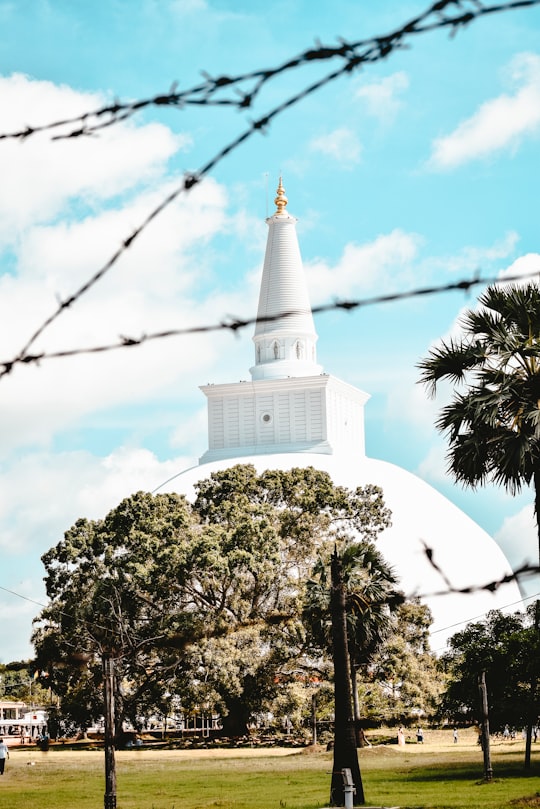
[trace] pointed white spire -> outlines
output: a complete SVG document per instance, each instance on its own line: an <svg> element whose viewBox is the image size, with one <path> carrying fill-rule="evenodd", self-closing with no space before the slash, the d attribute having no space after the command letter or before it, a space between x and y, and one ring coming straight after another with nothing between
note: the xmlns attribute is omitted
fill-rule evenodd
<svg viewBox="0 0 540 809"><path fill-rule="evenodd" d="M307 287L296 231L296 219L285 210L288 202L282 182L280 178L275 200L276 212L266 220L269 228L254 337L255 349L255 365L249 370L253 380L312 376L322 374L322 367L316 363L316 344L318 337L315 329ZM287 311L294 314L279 316Z"/></svg>

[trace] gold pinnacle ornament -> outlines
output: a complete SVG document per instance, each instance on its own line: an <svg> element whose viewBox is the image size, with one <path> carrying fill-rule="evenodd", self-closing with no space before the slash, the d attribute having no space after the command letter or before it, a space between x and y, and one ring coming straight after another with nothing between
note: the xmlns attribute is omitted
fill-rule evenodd
<svg viewBox="0 0 540 809"><path fill-rule="evenodd" d="M277 209L276 212L277 215L283 215L288 202L282 182L282 178L280 176L279 180L279 184L277 190L277 195L274 201Z"/></svg>

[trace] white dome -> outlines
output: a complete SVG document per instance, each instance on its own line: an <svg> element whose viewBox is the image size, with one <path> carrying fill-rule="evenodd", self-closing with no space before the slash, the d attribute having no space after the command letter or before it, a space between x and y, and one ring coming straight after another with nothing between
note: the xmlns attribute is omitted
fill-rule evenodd
<svg viewBox="0 0 540 809"><path fill-rule="evenodd" d="M441 494L416 476L390 463L365 457L353 458L344 456L303 453L259 455L221 460L190 468L165 483L159 490L182 493L192 500L194 496L194 484L216 472L238 464L252 464L259 473L268 469L287 469L311 466L330 475L334 483L352 489L369 484L380 485L387 506L392 511L392 526L381 534L376 544L400 578L400 584L407 596L419 595L431 609L434 621L431 632L433 649L441 652L448 637L463 628L466 622L481 618L487 611L512 605L512 609L520 608L521 596L516 582L505 583L493 593L474 589L511 573L511 568L504 554L492 538L471 519ZM425 547L432 550L434 563L442 570L453 588L472 588L471 594L447 593L448 585L427 558Z"/></svg>

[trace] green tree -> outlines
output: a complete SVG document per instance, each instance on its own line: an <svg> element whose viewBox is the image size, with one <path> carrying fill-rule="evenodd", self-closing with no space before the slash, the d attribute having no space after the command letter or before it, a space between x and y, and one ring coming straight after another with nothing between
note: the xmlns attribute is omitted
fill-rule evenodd
<svg viewBox="0 0 540 809"><path fill-rule="evenodd" d="M403 724L422 717L429 719L435 715L438 701L443 685L443 677L439 670L436 657L430 650L429 631L432 621L430 610L417 599L411 599L398 606L392 631L369 664L363 671L363 688L368 716L377 721L389 724Z"/></svg>
<svg viewBox="0 0 540 809"><path fill-rule="evenodd" d="M43 687L38 678L39 673L32 661L13 661L6 664L0 664L0 699L5 700L22 701L28 704L48 705L51 700L47 684ZM43 682L46 683L46 677Z"/></svg>
<svg viewBox="0 0 540 809"><path fill-rule="evenodd" d="M61 696L63 707L71 721L83 727L102 714L103 657L115 659L117 731L126 718L136 725L142 716L163 705L164 695L176 691L192 706L198 694L222 713L226 730L236 736L246 732L249 717L275 696L275 674L304 655L304 631L300 617L305 578L320 551L349 532L373 536L389 519L380 491L372 486L352 492L334 485L327 474L311 469L257 473L253 467L240 465L216 474L198 484L196 500L192 506L180 495L133 494L99 521L79 520L44 557L49 604L37 622L34 637L39 668L49 671L51 684Z"/></svg>
<svg viewBox="0 0 540 809"><path fill-rule="evenodd" d="M78 520L59 543L42 556L46 571L45 583L50 602L37 619L33 639L38 667L47 672L49 685L61 696L63 713L69 722L84 728L104 713L101 692L103 680L102 664L105 657L114 658L116 671L116 721L118 733L125 718L136 723L141 704L178 663L174 645L184 645L197 631L197 617L178 603L177 592L171 584L170 572L181 566L191 544L194 528L189 506L182 496L138 494L127 499L100 521Z"/></svg>
<svg viewBox="0 0 540 809"><path fill-rule="evenodd" d="M522 286L509 287L491 286L479 297L480 309L467 311L460 321L464 335L459 339L452 339L433 349L420 364L421 380L434 396L440 382L444 380L466 387L465 393L454 392L451 402L443 408L436 423L437 428L447 435L449 447L449 469L457 481L474 488L489 481L502 485L513 495L532 483L534 494L534 508L537 525L539 561L540 557L540 288L536 282ZM530 767L531 730L537 709L532 700L527 736L525 766ZM540 633L540 603L536 605L536 628ZM531 695L537 693L537 682L531 682Z"/></svg>
<svg viewBox="0 0 540 809"><path fill-rule="evenodd" d="M368 486L352 491L334 485L328 474L311 468L267 471L258 475L252 465L239 465L214 474L197 485L194 509L204 524L220 538L221 551L215 554L216 564L227 565L227 570L212 577L216 604L228 605L227 587L234 581L236 594L242 597L234 603L234 622L259 621L259 655L230 655L230 661L236 660L245 668L245 676L239 670L234 678L229 667L216 669L225 682L225 689L213 684L226 708L223 714L225 727L236 735L247 730L245 723L239 726L237 717L245 717L257 710L252 700L250 711L242 702L248 694L258 693L269 698L276 693L275 673L283 678L291 667L304 668L307 678L313 666L313 659L307 653L304 628L300 619L305 583L321 553L327 556L334 543L357 537L373 538L389 523L390 516L378 487ZM262 553L265 546L267 563L261 568L253 554ZM232 682L247 684L244 690L231 691ZM230 558L238 558L239 568L228 568ZM235 644L235 635L229 635L229 643ZM252 687L254 676L258 686L256 692ZM227 697L234 697L233 704L227 705ZM240 582L245 582L242 591L237 590Z"/></svg>
<svg viewBox="0 0 540 809"><path fill-rule="evenodd" d="M358 696L357 675L365 670L387 637L391 634L395 621L393 614L404 597L397 589L397 579L392 569L386 562L371 540L364 539L345 545L341 553L341 563L346 606L348 652L355 723L360 744L361 709ZM328 558L320 558L307 585L304 612L304 619L308 628L308 639L313 645L314 653L330 655L331 651L330 578Z"/></svg>
<svg viewBox="0 0 540 809"><path fill-rule="evenodd" d="M534 605L525 613L504 614L499 611L491 611L484 621L472 623L449 639L449 650L440 661L448 674L448 683L441 702L442 712L453 721L479 722L480 714L478 691L478 674L485 670L486 678L490 726L495 730L500 730L507 724L522 728L528 720L530 712L530 681L538 677L540 662L540 647L534 623L535 609Z"/></svg>
<svg viewBox="0 0 540 809"><path fill-rule="evenodd" d="M390 522L379 488L362 487L353 492L334 485L328 475L310 468L257 474L253 466L236 466L198 483L194 506L178 495L153 495L139 493L127 499L100 521L79 520L43 558L50 604L41 614L33 636L39 665L48 667L67 714L82 726L105 710L105 806L116 804L114 748L126 717L136 724L143 710L167 706L174 687L186 704L195 699L221 712L225 728L236 735L247 732L249 718L275 695L275 676L278 666L303 654L303 629L300 616L305 579L319 553L348 536L373 537Z"/></svg>

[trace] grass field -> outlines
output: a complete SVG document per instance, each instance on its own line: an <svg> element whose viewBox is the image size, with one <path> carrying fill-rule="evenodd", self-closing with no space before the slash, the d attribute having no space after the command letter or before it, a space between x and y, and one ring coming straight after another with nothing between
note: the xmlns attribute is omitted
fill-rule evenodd
<svg viewBox="0 0 540 809"><path fill-rule="evenodd" d="M117 809L314 809L328 804L332 754L323 751L271 749L202 750L201 751L135 750L117 752L118 787ZM533 750L533 766L528 777L522 771L524 743L520 741L492 744L494 779L490 784L482 783L482 758L472 734L462 734L457 745L452 745L451 734L427 732L425 745L407 744L404 749L393 745L380 745L359 751L367 804L377 806L399 806L403 809L525 809L540 806L540 744ZM0 780L0 806L4 809L102 809L104 788L102 751L71 751L52 747L46 754L36 750L12 749L5 774Z"/></svg>

